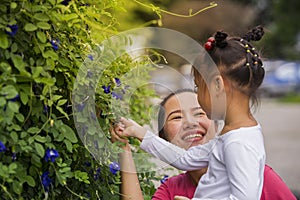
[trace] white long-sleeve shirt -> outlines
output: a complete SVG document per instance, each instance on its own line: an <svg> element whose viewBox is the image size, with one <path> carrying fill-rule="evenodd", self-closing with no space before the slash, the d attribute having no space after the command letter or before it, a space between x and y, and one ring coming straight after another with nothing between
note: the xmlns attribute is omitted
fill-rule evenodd
<svg viewBox="0 0 300 200"><path fill-rule="evenodd" d="M179 169L188 171L208 167L207 173L202 176L199 182L193 199L210 200L208 199L237 200L259 200L262 192L264 168L265 164L265 153L263 137L260 125L250 127L245 127L230 131L222 135L216 137L205 144L192 147L186 150L172 144L148 131L145 136L141 144L141 148L156 157L166 162Z"/></svg>

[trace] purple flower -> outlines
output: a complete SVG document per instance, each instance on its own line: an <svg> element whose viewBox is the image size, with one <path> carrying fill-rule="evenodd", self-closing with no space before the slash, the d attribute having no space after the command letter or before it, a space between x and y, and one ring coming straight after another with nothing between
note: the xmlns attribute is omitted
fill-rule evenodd
<svg viewBox="0 0 300 200"><path fill-rule="evenodd" d="M6 151L6 146L2 143L4 142L0 141L0 152L2 152Z"/></svg>
<svg viewBox="0 0 300 200"><path fill-rule="evenodd" d="M12 25L8 25L8 27L12 30L9 32L10 31L6 31L6 35L7 34L11 36L13 36L17 33L18 29L18 25L16 24Z"/></svg>
<svg viewBox="0 0 300 200"><path fill-rule="evenodd" d="M164 175L164 176L160 181L161 183L165 183L167 180L169 176L168 175Z"/></svg>
<svg viewBox="0 0 300 200"><path fill-rule="evenodd" d="M121 82L119 78L114 78L115 82L118 88L121 84Z"/></svg>
<svg viewBox="0 0 300 200"><path fill-rule="evenodd" d="M93 73L89 68L87 72L87 77L90 78L92 78L93 74Z"/></svg>
<svg viewBox="0 0 300 200"><path fill-rule="evenodd" d="M116 175L119 170L120 172L120 168L119 163L115 162L112 162L109 166L110 170L113 175Z"/></svg>
<svg viewBox="0 0 300 200"><path fill-rule="evenodd" d="M44 104L43 109L43 113L46 114L47 114L49 109L48 110L48 106Z"/></svg>
<svg viewBox="0 0 300 200"><path fill-rule="evenodd" d="M91 116L93 120L97 120L97 117L95 113L93 112L91 112Z"/></svg>
<svg viewBox="0 0 300 200"><path fill-rule="evenodd" d="M41 176L41 181L44 188L47 193L49 191L49 187L52 181L49 176L49 171L44 172Z"/></svg>
<svg viewBox="0 0 300 200"><path fill-rule="evenodd" d="M52 46L52 47L55 51L58 50L59 46L58 46L60 42L58 39L54 40L52 40L54 39L50 40L50 42Z"/></svg>
<svg viewBox="0 0 300 200"><path fill-rule="evenodd" d="M104 93L109 94L110 92L110 87L112 86L107 86L103 85L102 87L104 91Z"/></svg>
<svg viewBox="0 0 300 200"><path fill-rule="evenodd" d="M51 162L55 162L55 160L58 156L59 158L59 154L55 149L51 149L47 148L46 152L44 157L46 162L48 162L50 160Z"/></svg>
<svg viewBox="0 0 300 200"><path fill-rule="evenodd" d="M122 95L115 92L113 92L111 93L113 98L118 99L122 99Z"/></svg>

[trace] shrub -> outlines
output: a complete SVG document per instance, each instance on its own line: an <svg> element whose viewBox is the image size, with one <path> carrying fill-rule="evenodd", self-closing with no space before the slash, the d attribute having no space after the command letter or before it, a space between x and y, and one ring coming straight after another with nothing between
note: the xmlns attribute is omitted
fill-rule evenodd
<svg viewBox="0 0 300 200"><path fill-rule="evenodd" d="M119 1L105 0L94 1L68 0L14 0L2 0L0 7L0 123L0 192L3 199L90 199L119 199L118 190L120 182L120 175L116 157L107 155L103 160L94 157L78 137L73 118L72 109L72 95L75 79L84 60L94 58L89 53L95 48L97 43L118 32L115 28L116 22L112 11L120 7ZM103 70L103 75L97 84L95 99L95 112L91 113L85 106L83 102L76 102L77 109L82 109L82 113L90 115L102 126L103 132L107 134L110 123L115 119L110 102L114 99L118 100L118 96L107 89L117 87L124 88L127 81L120 78L134 67L141 66L140 76L147 80L148 75L147 58L136 61L132 60L128 55L124 55L112 63L110 67ZM141 123L147 123L149 108L145 103L148 97L154 96L153 91L146 87L141 87L130 96L135 100L129 106L134 111L133 118ZM156 178L154 173L140 174L140 178L146 180L148 184L143 184L142 188L146 196L150 197L154 189L151 180ZM89 134L93 135L97 130L88 129ZM86 70L86 75L91 75Z"/></svg>

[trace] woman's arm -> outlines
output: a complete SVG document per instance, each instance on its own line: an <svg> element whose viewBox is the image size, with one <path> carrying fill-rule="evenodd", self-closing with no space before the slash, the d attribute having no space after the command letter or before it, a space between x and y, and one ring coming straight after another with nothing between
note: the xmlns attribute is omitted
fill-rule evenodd
<svg viewBox="0 0 300 200"><path fill-rule="evenodd" d="M144 199L142 193L136 170L135 164L133 159L131 150L129 145L128 142L124 148L124 152L120 154L119 158L121 167L121 183L122 181L121 188L121 199L124 200L142 200Z"/></svg>
<svg viewBox="0 0 300 200"><path fill-rule="evenodd" d="M119 154L119 160L121 167L121 184L120 188L121 194L120 199L123 200L144 200L142 193L142 192L138 178L134 161L132 155L131 149L128 140L122 138L117 135L115 131L118 131L118 127L114 128L116 129L111 128L110 130L111 136L111 141L113 142L120 141L118 142L123 142L125 144L120 146L124 151L123 152Z"/></svg>

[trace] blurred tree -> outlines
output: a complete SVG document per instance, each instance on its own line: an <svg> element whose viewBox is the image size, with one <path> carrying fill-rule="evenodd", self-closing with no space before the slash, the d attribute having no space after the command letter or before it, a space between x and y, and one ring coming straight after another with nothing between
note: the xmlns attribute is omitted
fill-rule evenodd
<svg viewBox="0 0 300 200"><path fill-rule="evenodd" d="M300 23L299 22L300 15L299 11L300 7L300 0L290 0L286 1L282 0L277 0L279 1L274 1L270 9L270 13L272 21L266 25L269 31L266 38L263 42L263 46L267 47L268 57L273 58L285 59L292 60L299 60L300 49L296 47L299 46Z"/></svg>

